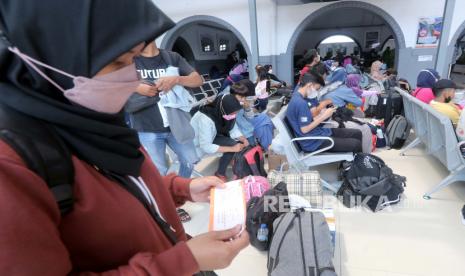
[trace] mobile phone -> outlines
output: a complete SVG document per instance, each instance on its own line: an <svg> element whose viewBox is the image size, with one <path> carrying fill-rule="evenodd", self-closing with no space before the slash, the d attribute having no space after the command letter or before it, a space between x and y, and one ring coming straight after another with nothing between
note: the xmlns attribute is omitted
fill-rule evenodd
<svg viewBox="0 0 465 276"><path fill-rule="evenodd" d="M148 80L142 80L141 83L151 86L155 86L155 82Z"/></svg>

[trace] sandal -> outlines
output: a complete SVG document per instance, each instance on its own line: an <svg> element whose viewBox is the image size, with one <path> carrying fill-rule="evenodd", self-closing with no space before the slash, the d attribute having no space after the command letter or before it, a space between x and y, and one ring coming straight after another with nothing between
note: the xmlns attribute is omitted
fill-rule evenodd
<svg viewBox="0 0 465 276"><path fill-rule="evenodd" d="M183 209L179 208L177 209L177 213L182 223L189 222L191 219L190 215Z"/></svg>

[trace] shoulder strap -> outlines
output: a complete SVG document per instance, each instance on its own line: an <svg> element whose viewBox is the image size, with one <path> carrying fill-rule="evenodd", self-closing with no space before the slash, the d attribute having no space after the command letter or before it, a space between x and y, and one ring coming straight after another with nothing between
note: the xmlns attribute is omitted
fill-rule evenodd
<svg viewBox="0 0 465 276"><path fill-rule="evenodd" d="M72 210L73 204L73 193L74 169L69 150L52 127L41 121L33 118L0 104L0 138L15 150L17 154L21 157L28 167L38 175L46 182L58 205L62 216Z"/></svg>

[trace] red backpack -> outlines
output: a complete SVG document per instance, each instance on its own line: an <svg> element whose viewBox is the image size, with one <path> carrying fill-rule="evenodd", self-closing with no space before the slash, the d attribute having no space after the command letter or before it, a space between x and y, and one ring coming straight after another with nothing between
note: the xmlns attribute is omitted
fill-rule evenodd
<svg viewBox="0 0 465 276"><path fill-rule="evenodd" d="M259 146L252 147L250 146L245 148L240 152L236 153L233 159L232 167L233 173L236 179L241 179L245 177L250 175L267 177L267 174L264 168L264 157L262 148Z"/></svg>

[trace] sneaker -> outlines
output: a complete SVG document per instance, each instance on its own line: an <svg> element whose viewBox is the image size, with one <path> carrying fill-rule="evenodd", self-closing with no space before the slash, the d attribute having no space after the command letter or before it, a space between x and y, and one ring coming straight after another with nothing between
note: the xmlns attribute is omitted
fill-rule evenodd
<svg viewBox="0 0 465 276"><path fill-rule="evenodd" d="M223 175L221 175L217 173L215 173L216 178L217 177L224 182L227 182L227 177Z"/></svg>
<svg viewBox="0 0 465 276"><path fill-rule="evenodd" d="M190 215L183 209L179 208L177 209L177 213L182 223L189 222L191 219Z"/></svg>
<svg viewBox="0 0 465 276"><path fill-rule="evenodd" d="M462 223L465 225L465 204L462 209L461 214Z"/></svg>

